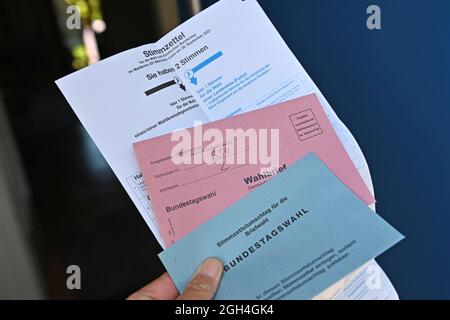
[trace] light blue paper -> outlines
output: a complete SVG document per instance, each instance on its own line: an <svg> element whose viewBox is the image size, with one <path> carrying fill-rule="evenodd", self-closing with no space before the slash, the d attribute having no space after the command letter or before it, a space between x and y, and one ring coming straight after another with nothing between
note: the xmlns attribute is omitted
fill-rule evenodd
<svg viewBox="0 0 450 320"><path fill-rule="evenodd" d="M326 166L316 155L311 153L213 218L164 251L159 256L179 290L183 291L192 275L204 259L211 256L217 257L224 262L226 271L223 277L215 299L310 299L365 263L384 252L403 238L401 234L372 211L349 190ZM246 237L245 233L257 225L261 226ZM228 239L219 247L218 242ZM274 203L278 203L278 207L272 208ZM287 198L282 204L280 199Z"/></svg>

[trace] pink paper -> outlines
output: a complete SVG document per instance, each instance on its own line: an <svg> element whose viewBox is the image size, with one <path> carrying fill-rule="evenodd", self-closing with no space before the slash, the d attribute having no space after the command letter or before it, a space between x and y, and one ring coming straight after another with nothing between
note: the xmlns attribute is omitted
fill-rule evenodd
<svg viewBox="0 0 450 320"><path fill-rule="evenodd" d="M366 204L374 203L374 199L335 133L316 96L312 94L307 96L226 119L209 123L202 126L203 133L211 128L219 129L225 135L226 129L267 129L269 145L268 149L270 154L271 141L270 129L279 129L279 166L274 170L272 175L261 173L261 168L268 167L259 163L248 164L249 153L248 149L231 148L231 143L236 142L224 138L224 142L215 144L210 140L194 146L194 128L188 129L192 139L192 147L188 153L191 160L200 153L211 157L237 161L237 154L245 153L247 160L245 164L174 164L171 154L173 147L179 144L179 141L171 141L171 134L161 136L134 144L135 151L146 182L154 212L162 235L167 246L169 246L201 224L220 212L279 172L284 171L287 166L311 152L316 153L335 175L355 193Z"/></svg>

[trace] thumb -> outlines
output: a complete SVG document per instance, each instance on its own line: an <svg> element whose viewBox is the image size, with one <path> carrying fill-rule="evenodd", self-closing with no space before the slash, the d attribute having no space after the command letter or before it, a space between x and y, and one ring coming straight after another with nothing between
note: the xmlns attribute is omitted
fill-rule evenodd
<svg viewBox="0 0 450 320"><path fill-rule="evenodd" d="M201 265L194 275L190 282L187 286L185 290L178 298L178 300L208 300L212 299L219 285L220 281L223 271L223 264L219 259L215 258L207 258Z"/></svg>

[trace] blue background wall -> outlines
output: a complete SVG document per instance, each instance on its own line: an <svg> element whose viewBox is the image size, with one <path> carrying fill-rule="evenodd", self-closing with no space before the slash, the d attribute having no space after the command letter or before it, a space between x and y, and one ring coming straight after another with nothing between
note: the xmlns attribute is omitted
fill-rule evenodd
<svg viewBox="0 0 450 320"><path fill-rule="evenodd" d="M379 214L407 236L404 241L377 259L393 282L401 298L450 298L450 206L449 202L450 154L450 0L403 1L399 0L374 1L356 0L297 0L287 1L259 0L262 6L287 43L339 115L355 136L361 146L369 164L374 182ZM366 8L371 4L379 4L382 14L382 31L369 31L366 27ZM204 1L206 6L216 1Z"/></svg>

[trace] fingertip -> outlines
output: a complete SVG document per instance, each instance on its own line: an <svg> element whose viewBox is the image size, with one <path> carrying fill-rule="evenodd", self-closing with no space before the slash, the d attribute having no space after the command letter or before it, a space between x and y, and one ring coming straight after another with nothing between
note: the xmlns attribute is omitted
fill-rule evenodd
<svg viewBox="0 0 450 320"><path fill-rule="evenodd" d="M209 257L203 261L197 273L198 274L202 274L211 278L215 279L221 276L223 272L223 264L221 260L215 257Z"/></svg>
<svg viewBox="0 0 450 320"><path fill-rule="evenodd" d="M213 298L219 286L219 285L223 271L223 264L221 260L217 258L212 257L204 260L195 273L183 292L178 298L180 300L208 300Z"/></svg>

